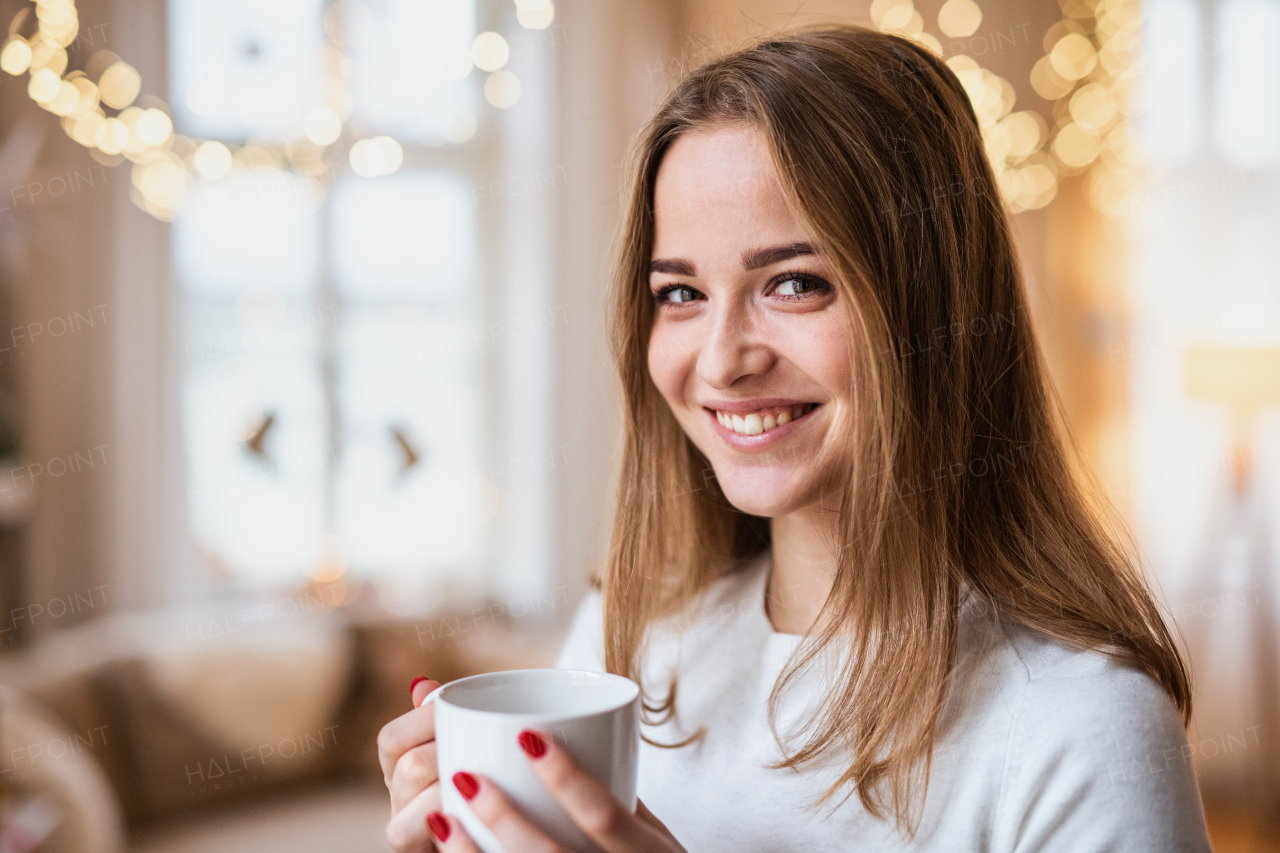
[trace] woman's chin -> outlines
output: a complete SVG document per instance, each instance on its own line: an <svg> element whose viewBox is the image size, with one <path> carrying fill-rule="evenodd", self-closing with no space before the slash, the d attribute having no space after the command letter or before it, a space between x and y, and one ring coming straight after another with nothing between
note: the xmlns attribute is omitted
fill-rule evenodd
<svg viewBox="0 0 1280 853"><path fill-rule="evenodd" d="M788 489L773 493L747 487L735 488L721 482L721 486L727 500L735 509L750 515L773 518L787 515L801 508L806 504L801 495L801 490Z"/></svg>

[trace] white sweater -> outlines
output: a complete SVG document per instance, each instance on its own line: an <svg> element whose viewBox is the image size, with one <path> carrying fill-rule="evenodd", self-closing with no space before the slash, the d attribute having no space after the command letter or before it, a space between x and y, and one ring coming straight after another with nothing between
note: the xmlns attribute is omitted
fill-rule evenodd
<svg viewBox="0 0 1280 853"><path fill-rule="evenodd" d="M765 557L714 584L680 634L668 631L649 645L642 676L649 698L662 698L673 665L679 673L677 720L643 728L644 735L669 744L706 725L705 740L676 750L641 744L638 796L691 853L763 853L835 851L990 851L996 853L1207 853L1211 850L1181 719L1171 700L1151 677L1096 653L1081 652L995 618L971 603L962 610L959 653L953 690L941 721L920 827L913 841L904 840L891 823L871 817L855 795L815 813L805 808L840 775L835 764L797 772L764 767L781 756L767 722L766 700L785 662L803 638L775 632L763 608L770 561ZM599 594L592 590L579 606L558 660L558 667L603 671L603 635ZM802 717L806 704L821 697L821 685L811 676L803 695L792 695L779 705L779 732Z"/></svg>

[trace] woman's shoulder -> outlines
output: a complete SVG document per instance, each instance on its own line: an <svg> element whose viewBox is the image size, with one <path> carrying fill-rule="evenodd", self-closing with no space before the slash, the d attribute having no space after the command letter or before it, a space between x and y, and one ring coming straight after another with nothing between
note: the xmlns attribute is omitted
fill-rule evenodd
<svg viewBox="0 0 1280 853"><path fill-rule="evenodd" d="M716 629L762 612L763 591L767 573L767 556L726 562L725 570L686 606L682 613L651 626L650 640L659 643L677 637L690 638L717 633ZM557 668L604 670L602 593L590 586L576 608L556 663Z"/></svg>
<svg viewBox="0 0 1280 853"><path fill-rule="evenodd" d="M1102 650L1078 649L1043 632L999 617L991 617L997 640L987 661L999 660L1000 702L987 708L1004 718L1005 739L1000 804L1003 828L1020 836L1015 849L1059 850L1063 827L1072 827L1077 841L1083 838L1113 841L1146 835L1141 850L1209 850L1182 717L1169 694L1156 679L1131 662Z"/></svg>
<svg viewBox="0 0 1280 853"><path fill-rule="evenodd" d="M996 702L1027 735L1046 743L1057 736L1079 741L1075 736L1087 727L1102 732L1122 733L1129 744L1140 743L1145 735L1183 731L1181 715L1163 686L1133 662L1102 649L1080 648L970 599L962 619L957 669L960 682L978 686L989 702Z"/></svg>
<svg viewBox="0 0 1280 853"><path fill-rule="evenodd" d="M555 668L605 672L602 603L601 593L595 587L589 587L575 610L555 664Z"/></svg>

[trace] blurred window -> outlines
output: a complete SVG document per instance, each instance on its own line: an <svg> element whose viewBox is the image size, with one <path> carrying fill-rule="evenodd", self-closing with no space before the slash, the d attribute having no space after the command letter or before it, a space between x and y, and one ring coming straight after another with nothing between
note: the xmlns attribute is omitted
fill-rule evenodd
<svg viewBox="0 0 1280 853"><path fill-rule="evenodd" d="M1187 391L1188 351L1280 348L1280 148L1280 0L1152 0L1144 4L1142 59L1138 69L1138 141L1152 162L1146 185L1130 200L1127 220L1132 238L1132 319L1126 344L1112 353L1113 363L1128 365L1134 404L1135 509L1145 547L1166 584L1175 589L1226 569L1205 566L1206 549L1222 536L1233 485L1232 419L1226 402ZM1256 452L1249 478L1256 483L1280 483L1280 423L1273 417L1254 421L1248 433ZM1272 502L1270 526L1280 530L1280 502ZM1242 582L1244 576L1223 577L1229 583Z"/></svg>
<svg viewBox="0 0 1280 853"><path fill-rule="evenodd" d="M226 144L235 155L228 175L201 179L188 210L173 224L173 255L181 319L182 405L190 521L197 544L224 577L249 586L325 579L342 570L391 585L483 579L492 560L484 525L495 512L495 487L484 477L486 448L499 443L486 369L497 360L485 335L495 291L495 238L472 188L493 186L501 135L519 132L519 122L494 119L482 93L483 75L472 71L472 44L482 24L469 0L271 0L169 0L173 99L180 132Z"/></svg>

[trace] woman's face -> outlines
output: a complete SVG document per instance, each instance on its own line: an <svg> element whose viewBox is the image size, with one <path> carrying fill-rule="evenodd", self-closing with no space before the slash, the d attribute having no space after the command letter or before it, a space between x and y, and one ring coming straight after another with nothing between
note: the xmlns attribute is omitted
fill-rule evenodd
<svg viewBox="0 0 1280 853"><path fill-rule="evenodd" d="M773 518L813 505L831 472L822 470L823 446L836 440L836 415L852 400L851 335L834 283L834 269L811 248L811 239L789 211L763 137L753 126L736 125L682 135L669 149L660 164L655 187L655 239L649 283L657 305L647 358L652 378L689 438L709 460L726 498L742 512Z"/></svg>

